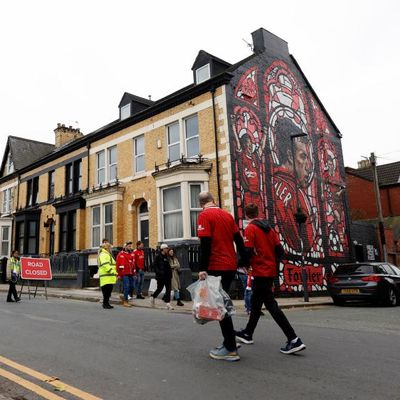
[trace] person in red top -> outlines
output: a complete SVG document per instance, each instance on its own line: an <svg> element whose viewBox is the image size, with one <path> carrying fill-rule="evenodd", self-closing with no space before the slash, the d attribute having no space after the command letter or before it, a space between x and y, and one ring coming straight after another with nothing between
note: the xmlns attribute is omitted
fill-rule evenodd
<svg viewBox="0 0 400 400"><path fill-rule="evenodd" d="M249 252L251 273L254 278L253 283L252 303L250 316L246 328L240 332L236 332L236 339L241 342L247 344L253 344L253 334L256 328L260 315L261 308L263 303L268 311L287 337L287 345L279 350L285 354L292 354L305 349L306 347L296 333L275 300L273 292L273 285L274 279L277 274L277 267L280 259L284 254L283 248L275 231L271 228L266 220L258 219L258 208L256 204L250 204L245 207L245 213L250 222L245 229L244 243Z"/></svg>
<svg viewBox="0 0 400 400"><path fill-rule="evenodd" d="M143 242L139 240L136 244L136 248L133 252L134 259L136 268L136 298L139 299L143 299L145 298L142 294L143 285L144 281L145 256L144 249L144 244Z"/></svg>
<svg viewBox="0 0 400 400"><path fill-rule="evenodd" d="M134 260L132 252L132 242L127 242L124 246L122 251L119 252L116 259L116 263L118 276L119 279L122 279L123 283L123 306L128 307L132 307L132 305L128 302L130 293L134 290L134 283L135 267Z"/></svg>
<svg viewBox="0 0 400 400"><path fill-rule="evenodd" d="M198 225L197 230L200 241L201 259L200 258L201 271L199 274L199 279L206 279L208 273L214 276L221 276L221 280L222 288L228 293L236 272L237 266L237 259L234 244L234 242L241 257L246 255L242 236L231 214L217 206L211 193L207 192L201 192L198 197L199 203L203 210L198 217ZM220 325L224 340L223 345L211 350L209 354L211 358L237 362L240 358L237 352L235 333L232 320L230 316L225 316Z"/></svg>

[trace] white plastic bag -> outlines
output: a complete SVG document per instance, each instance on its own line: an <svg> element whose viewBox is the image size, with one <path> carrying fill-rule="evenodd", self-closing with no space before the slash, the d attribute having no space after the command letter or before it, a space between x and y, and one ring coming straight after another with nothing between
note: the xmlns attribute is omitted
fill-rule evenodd
<svg viewBox="0 0 400 400"><path fill-rule="evenodd" d="M192 309L195 321L201 324L204 324L211 321L221 321L227 312L224 302L224 297L222 293L221 282L221 277L208 276L205 280L199 280L188 286L187 289L191 295L193 303Z"/></svg>

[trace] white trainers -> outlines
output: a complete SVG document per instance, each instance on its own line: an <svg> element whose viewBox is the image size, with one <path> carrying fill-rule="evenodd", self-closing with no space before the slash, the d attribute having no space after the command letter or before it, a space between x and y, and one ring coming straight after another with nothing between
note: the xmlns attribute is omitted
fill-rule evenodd
<svg viewBox="0 0 400 400"><path fill-rule="evenodd" d="M166 303L166 306L167 310L174 310L174 308L170 303Z"/></svg>
<svg viewBox="0 0 400 400"><path fill-rule="evenodd" d="M151 307L155 307L155 298L151 296L150 299L150 303Z"/></svg>

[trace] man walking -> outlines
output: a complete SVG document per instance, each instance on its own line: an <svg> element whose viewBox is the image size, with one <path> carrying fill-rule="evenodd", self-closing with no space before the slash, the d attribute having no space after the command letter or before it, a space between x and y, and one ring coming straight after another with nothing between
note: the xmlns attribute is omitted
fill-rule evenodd
<svg viewBox="0 0 400 400"><path fill-rule="evenodd" d="M245 214L250 221L245 230L245 235L244 242L251 258L250 262L251 268L251 272L254 278L253 282L252 305L249 320L245 329L236 333L236 339L241 342L247 344L253 344L253 334L256 328L260 315L262 304L264 303L266 308L287 337L287 345L279 350L285 354L292 354L305 349L306 347L294 330L275 300L273 292L273 282L277 272L277 265L284 252L283 248L275 231L271 228L266 220L258 219L258 208L256 204L248 204L245 208Z"/></svg>
<svg viewBox="0 0 400 400"><path fill-rule="evenodd" d="M143 242L139 240L136 244L136 248L133 253L135 262L136 270L136 298L139 299L144 299L142 292L144 280L145 257L144 250L144 244Z"/></svg>
<svg viewBox="0 0 400 400"><path fill-rule="evenodd" d="M222 288L228 293L236 272L237 266L237 261L234 242L241 257L246 256L243 240L238 228L231 214L217 206L211 193L207 192L201 192L198 197L199 203L203 210L198 217L198 236L200 240L201 254L201 271L199 274L199 279L206 279L208 273L214 276L221 276L221 280ZM222 345L210 351L209 356L214 359L230 361L236 361L241 360L236 347L235 333L231 316L226 315L220 323L220 325L224 340Z"/></svg>
<svg viewBox="0 0 400 400"><path fill-rule="evenodd" d="M171 303L170 305L171 287L172 271L169 263L168 254L169 249L167 244L163 243L160 247L160 252L156 256L153 263L154 268L156 276L157 286L156 291L152 294L151 301L151 306L154 307L155 305L155 300L165 285L165 294L163 299L168 310L173 310Z"/></svg>

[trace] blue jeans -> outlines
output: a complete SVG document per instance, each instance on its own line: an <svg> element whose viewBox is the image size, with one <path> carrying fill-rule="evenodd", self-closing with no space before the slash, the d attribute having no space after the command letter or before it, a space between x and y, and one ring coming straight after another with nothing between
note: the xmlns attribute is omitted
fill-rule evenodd
<svg viewBox="0 0 400 400"><path fill-rule="evenodd" d="M137 270L136 281L136 294L139 295L143 292L142 291L144 280L144 270Z"/></svg>
<svg viewBox="0 0 400 400"><path fill-rule="evenodd" d="M252 290L246 290L247 282L247 275L242 273L238 273L238 276L242 284L243 289L245 306L246 310L248 313L251 312L251 306Z"/></svg>
<svg viewBox="0 0 400 400"><path fill-rule="evenodd" d="M133 292L134 288L134 280L132 275L128 276L129 275L125 275L124 277L123 275L123 283L124 299L127 300L128 300L128 296Z"/></svg>

